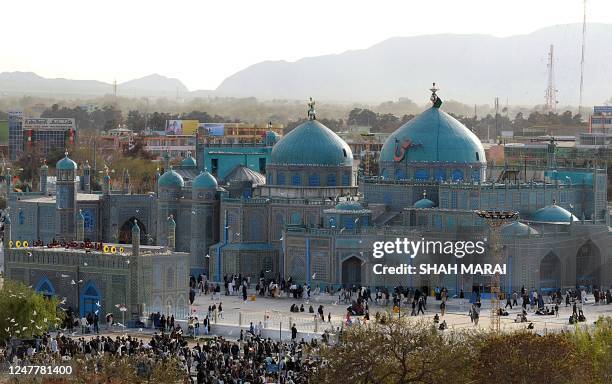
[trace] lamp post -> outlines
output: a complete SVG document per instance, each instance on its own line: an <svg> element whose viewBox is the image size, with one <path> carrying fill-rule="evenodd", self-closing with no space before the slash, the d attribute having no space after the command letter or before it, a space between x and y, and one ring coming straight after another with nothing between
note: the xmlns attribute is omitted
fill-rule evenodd
<svg viewBox="0 0 612 384"><path fill-rule="evenodd" d="M501 227L510 221L516 220L518 216L518 212L514 211L491 211L477 210L476 213L479 217L485 220L491 231L492 264L499 264L501 261L501 243L500 239L501 231ZM496 332L500 331L499 301L500 285L500 277L499 272L496 272L492 278L491 287L491 329Z"/></svg>

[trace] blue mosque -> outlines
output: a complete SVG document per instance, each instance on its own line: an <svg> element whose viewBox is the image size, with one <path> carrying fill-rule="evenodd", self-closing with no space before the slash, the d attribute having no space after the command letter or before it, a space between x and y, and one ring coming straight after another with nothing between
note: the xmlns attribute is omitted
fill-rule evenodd
<svg viewBox="0 0 612 384"><path fill-rule="evenodd" d="M133 223L138 223L140 243L188 254L190 275L206 275L211 281L222 281L224 275L240 273L254 281L262 275L272 279L290 278L297 282L323 287L349 285L430 287L445 286L452 292L490 289L491 275L376 275L372 266L381 261L372 257L373 242L406 238L410 240L468 241L487 240L492 234L484 221L475 214L476 210L518 210L519 220L502 228L502 261L509 268L501 283L503 290L537 289L546 290L580 286L609 287L612 283L612 260L607 207L607 171L605 167L557 168L554 145L549 150L548 169L532 180L512 181L498 177L488 168L485 150L476 135L442 109L442 102L434 86L431 97L432 106L396 130L385 142L379 158L379 175L366 177L358 173L353 153L345 141L317 120L314 101L309 102L308 120L280 138L270 130L260 145L271 150L264 170L241 163L218 179L204 165L207 157L198 149L194 158L190 154L175 168L164 158L164 173L157 175L157 189L146 194L131 194L129 173L124 171L120 189L114 191L109 173L105 174L101 193L91 190L91 170L87 162L80 167L67 155L56 164L57 194L49 194L46 185L48 166L41 167L41 191L29 193L11 193L9 200L13 239L48 242L77 240L78 228L83 228L82 238L97 242L132 244ZM428 254L411 259L403 255L387 254L382 262L389 265L431 263L490 263L490 243L485 253L457 259L454 255ZM81 172L80 182L73 176Z"/></svg>

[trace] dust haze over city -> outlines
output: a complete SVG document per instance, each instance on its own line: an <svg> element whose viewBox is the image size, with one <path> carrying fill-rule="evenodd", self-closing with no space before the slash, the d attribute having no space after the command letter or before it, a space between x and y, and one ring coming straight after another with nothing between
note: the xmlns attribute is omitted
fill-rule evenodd
<svg viewBox="0 0 612 384"><path fill-rule="evenodd" d="M185 383L444 383L612 383L612 167L612 4L609 0L265 1L22 1L0 5L0 241L0 382Z"/></svg>

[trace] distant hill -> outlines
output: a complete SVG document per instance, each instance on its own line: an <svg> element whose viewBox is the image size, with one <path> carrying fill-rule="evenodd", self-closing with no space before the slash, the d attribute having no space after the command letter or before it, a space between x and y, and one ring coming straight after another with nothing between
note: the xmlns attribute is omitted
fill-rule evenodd
<svg viewBox="0 0 612 384"><path fill-rule="evenodd" d="M51 97L101 96L105 94L112 93L112 85L94 80L75 80L60 78L51 79L45 78L31 72L2 72L0 75L0 95L25 95Z"/></svg>
<svg viewBox="0 0 612 384"><path fill-rule="evenodd" d="M128 96L135 94L138 96L155 96L176 97L177 94L183 96L189 92L186 86L179 80L175 78L170 78L157 74L154 74L140 78L132 80L119 84L118 87L122 95Z"/></svg>
<svg viewBox="0 0 612 384"><path fill-rule="evenodd" d="M294 62L278 61L267 61L255 64L226 78L216 90L198 90L190 92L180 80L155 74L118 84L118 95L130 97L162 97L188 99L199 97L255 97L261 99L283 99L304 100L311 96L318 100L375 103L407 97L420 105L428 101L430 84L435 81L441 89L439 93L443 100L456 100L468 104L492 104L494 96L499 96L501 103L528 105L542 104L547 83L547 57L550 45L554 44L557 98L560 105L578 105L582 24L569 24L548 27L529 34L502 38L476 34L445 34L390 38L367 49L347 51L341 54L304 58ZM64 98L102 96L113 92L113 84L92 80L47 79L30 72L2 72L0 76L0 95L26 95ZM612 98L612 48L612 24L589 24L587 28L586 63L584 82L584 106L601 103Z"/></svg>
<svg viewBox="0 0 612 384"><path fill-rule="evenodd" d="M485 35L446 34L391 38L367 49L348 51L341 54L304 58L295 62L267 61L253 65L225 79L214 93L219 96L251 96L267 99L279 98L302 99L312 96L318 99L344 101L377 102L407 97L420 104L427 100L431 82L438 82L442 99L453 99L468 103L491 103L496 95L504 104L507 96L510 103L531 104L542 104L547 83L547 57L550 45L554 44L556 81L559 105L578 104L580 76L581 23L548 27L529 34L502 38ZM587 28L586 61L584 84L584 104L600 103L612 97L612 71L609 66L612 61L612 24L589 24Z"/></svg>
<svg viewBox="0 0 612 384"><path fill-rule="evenodd" d="M32 72L1 72L0 77L0 95L26 95L52 97L60 98L65 97L94 97L113 93L113 85L95 80L75 80L59 78L51 79L42 77ZM147 96L152 97L176 97L177 93L183 98L189 91L180 80L155 74L117 84L117 91L119 95L131 97Z"/></svg>

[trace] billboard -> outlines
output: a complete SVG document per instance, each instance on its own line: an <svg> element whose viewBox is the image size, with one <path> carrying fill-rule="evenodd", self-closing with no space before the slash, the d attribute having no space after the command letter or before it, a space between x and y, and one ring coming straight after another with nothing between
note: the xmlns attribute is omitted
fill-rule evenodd
<svg viewBox="0 0 612 384"><path fill-rule="evenodd" d="M166 120L166 126L165 131L166 135L195 135L199 124L199 120Z"/></svg>
<svg viewBox="0 0 612 384"><path fill-rule="evenodd" d="M612 114L612 106L594 106L594 114Z"/></svg>
<svg viewBox="0 0 612 384"><path fill-rule="evenodd" d="M204 123L199 125L202 127L202 132L207 136L224 136L224 124L222 123Z"/></svg>
<svg viewBox="0 0 612 384"><path fill-rule="evenodd" d="M199 125L199 121L197 120L182 120L182 134L185 135L195 135L197 131Z"/></svg>
<svg viewBox="0 0 612 384"><path fill-rule="evenodd" d="M24 118L22 126L24 131L27 130L39 130L55 131L76 130L76 125L74 118Z"/></svg>
<svg viewBox="0 0 612 384"><path fill-rule="evenodd" d="M180 120L167 120L166 123L165 133L168 135L181 135L182 133L182 121Z"/></svg>

